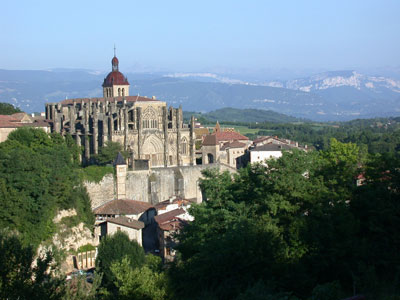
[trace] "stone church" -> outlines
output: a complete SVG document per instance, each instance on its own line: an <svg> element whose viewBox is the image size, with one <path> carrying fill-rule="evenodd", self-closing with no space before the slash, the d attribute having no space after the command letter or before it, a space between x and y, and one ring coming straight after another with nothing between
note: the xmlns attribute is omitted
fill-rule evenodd
<svg viewBox="0 0 400 300"><path fill-rule="evenodd" d="M158 100L154 97L130 96L129 84L128 80L119 70L119 62L115 54L112 60L112 70L103 81L103 98L81 98L64 100L58 103L46 103L46 119L50 121L52 132L58 132L64 135L69 134L76 140L77 144L83 146L84 151L83 160L89 162L91 155L97 155L100 147L104 146L107 141L119 142L125 150L131 152L131 160L147 160L150 167L159 167L195 165L194 118L192 117L190 124L184 124L183 119L182 108L167 107L166 102Z"/></svg>

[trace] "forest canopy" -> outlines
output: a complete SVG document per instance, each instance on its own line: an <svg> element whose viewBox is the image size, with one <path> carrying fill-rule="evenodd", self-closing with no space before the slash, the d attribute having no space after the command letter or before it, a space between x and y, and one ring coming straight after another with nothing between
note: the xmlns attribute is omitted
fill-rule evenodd
<svg viewBox="0 0 400 300"><path fill-rule="evenodd" d="M332 139L329 149L307 153L302 151L285 152L280 159L268 161L268 166L255 164L239 170L238 174L220 173L216 170L205 171L201 186L206 198L202 204L194 206L190 212L196 219L186 227L179 236L179 258L170 270L172 288L178 299L342 299L357 294L363 294L373 299L396 299L393 295L399 295L400 255L398 251L400 243L400 200L399 196L400 168L400 158L399 154L371 156L368 162L356 144L344 144ZM356 185L356 177L363 173L366 179L361 187Z"/></svg>
<svg viewBox="0 0 400 300"><path fill-rule="evenodd" d="M79 174L78 148L70 136L63 137L56 133L49 135L40 129L26 128L20 128L10 133L8 139L0 145L0 208L0 224L2 228L8 228L20 232L24 244L37 246L44 240L52 236L56 227L52 221L58 210L64 209L75 208L80 219L90 226L94 221L90 206L90 201L85 189L82 185Z"/></svg>

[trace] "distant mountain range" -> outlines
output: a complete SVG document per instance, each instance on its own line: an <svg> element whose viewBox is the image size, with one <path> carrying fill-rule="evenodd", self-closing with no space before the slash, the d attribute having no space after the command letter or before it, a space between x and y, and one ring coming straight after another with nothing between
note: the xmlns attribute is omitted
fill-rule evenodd
<svg viewBox="0 0 400 300"><path fill-rule="evenodd" d="M234 79L222 74L204 73L168 73L146 74L130 73L126 74L131 85L131 94L139 94L143 96L155 96L171 105L176 106L182 105L183 109L187 111L210 112L226 107L245 109L253 109L270 110L291 116L319 121L338 121L362 118L396 116L400 116L400 80L384 77L364 75L354 71L336 71L323 73L305 78L285 81L273 81L253 83ZM44 102L57 102L67 98L102 97L102 90L101 85L105 75L95 71L59 69L45 71L20 71L0 70L0 102L12 103L27 112L44 111Z"/></svg>

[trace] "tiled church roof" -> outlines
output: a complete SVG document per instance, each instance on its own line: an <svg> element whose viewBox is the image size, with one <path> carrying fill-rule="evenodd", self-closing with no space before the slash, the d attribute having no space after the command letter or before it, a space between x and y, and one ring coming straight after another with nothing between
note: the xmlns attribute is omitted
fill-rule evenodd
<svg viewBox="0 0 400 300"><path fill-rule="evenodd" d="M80 102L89 103L90 100L93 103L103 102L107 101L111 103L116 102L120 102L124 100L128 102L139 102L154 101L158 101L160 100L139 96L127 96L123 97L122 96L118 97L114 97L106 98L102 97L92 98L83 98L67 99L60 102L63 106L75 103L82 103Z"/></svg>

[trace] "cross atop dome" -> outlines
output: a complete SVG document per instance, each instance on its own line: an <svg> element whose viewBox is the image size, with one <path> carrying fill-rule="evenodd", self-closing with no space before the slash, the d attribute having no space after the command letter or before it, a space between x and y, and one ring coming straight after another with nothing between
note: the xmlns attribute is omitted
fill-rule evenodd
<svg viewBox="0 0 400 300"><path fill-rule="evenodd" d="M114 43L114 56L112 60L112 71L118 71L118 68L119 62L116 56L116 48Z"/></svg>

